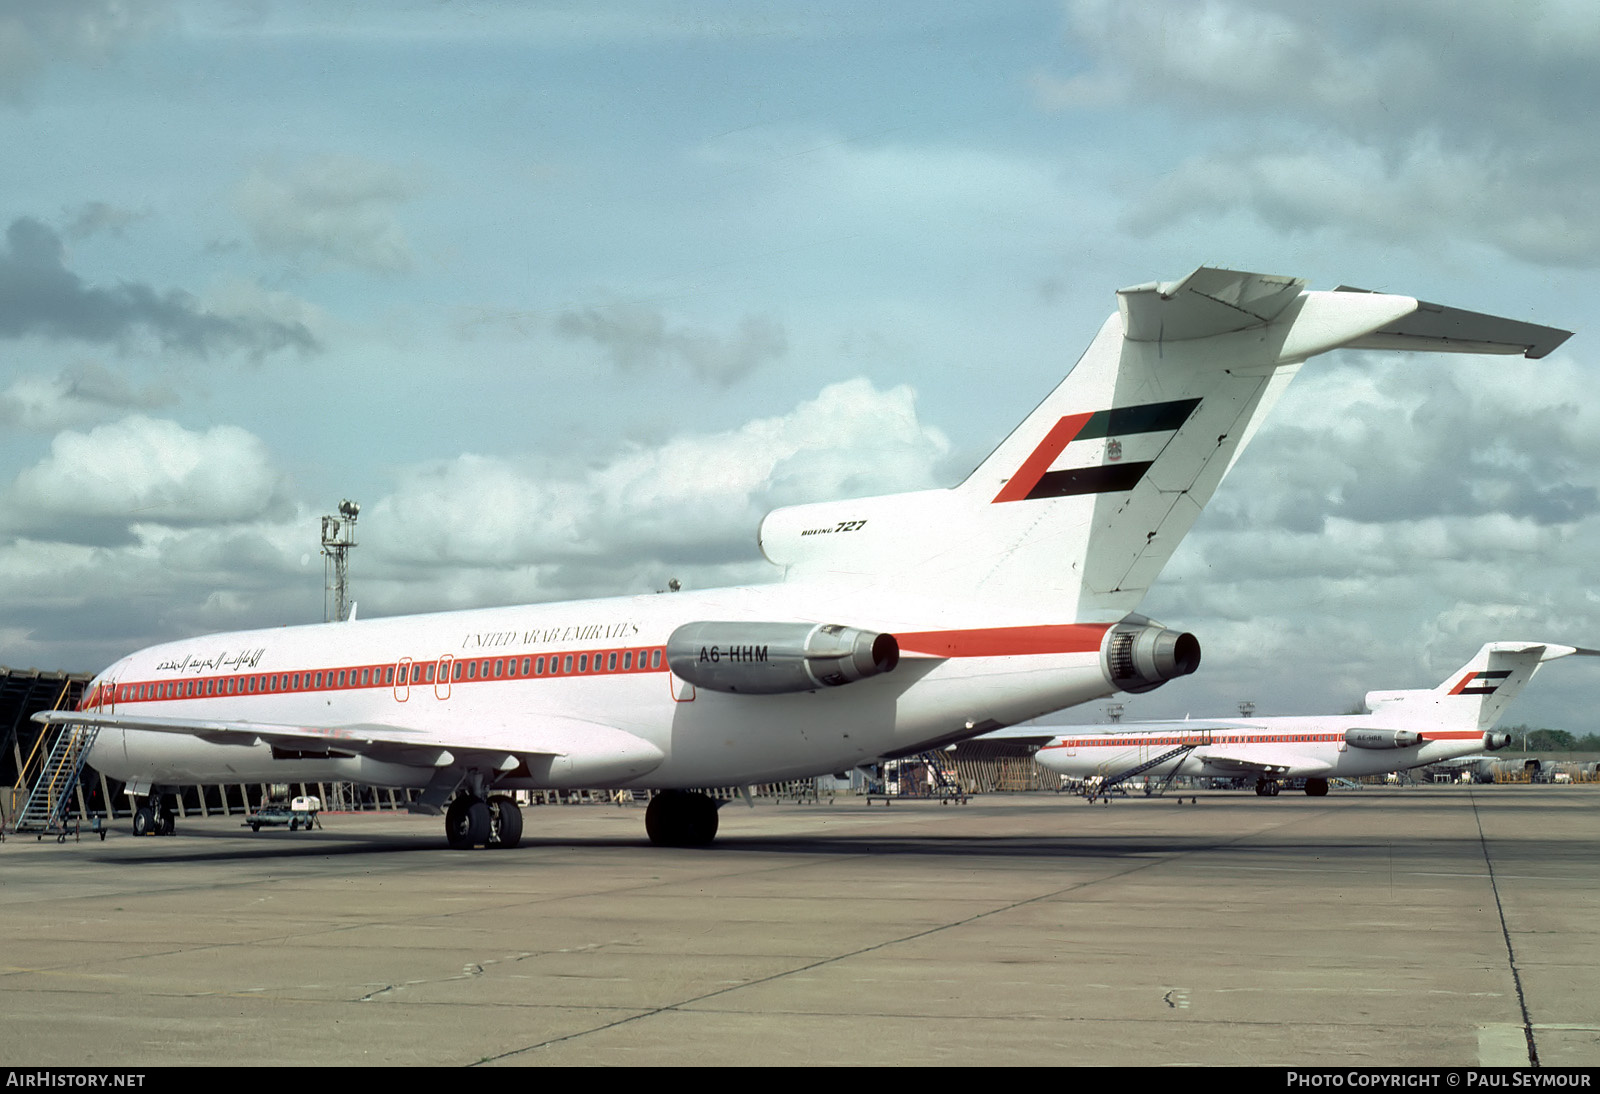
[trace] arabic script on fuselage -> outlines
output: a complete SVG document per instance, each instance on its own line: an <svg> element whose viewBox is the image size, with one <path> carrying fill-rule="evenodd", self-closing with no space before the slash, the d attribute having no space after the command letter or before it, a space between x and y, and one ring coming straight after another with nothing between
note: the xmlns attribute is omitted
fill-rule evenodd
<svg viewBox="0 0 1600 1094"><path fill-rule="evenodd" d="M156 666L156 672L192 673L196 675L226 671L236 672L257 667L265 652L265 646L233 653L224 650L209 658L186 654L182 659L163 661Z"/></svg>

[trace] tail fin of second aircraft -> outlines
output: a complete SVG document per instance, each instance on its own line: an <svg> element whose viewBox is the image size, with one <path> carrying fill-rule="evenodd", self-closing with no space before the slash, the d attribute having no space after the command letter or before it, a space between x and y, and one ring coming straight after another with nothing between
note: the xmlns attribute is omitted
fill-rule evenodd
<svg viewBox="0 0 1600 1094"><path fill-rule="evenodd" d="M1575 654L1597 656L1600 651L1555 644L1505 641L1486 643L1473 658L1433 689L1368 692L1365 703L1374 714L1400 715L1408 724L1423 723L1488 731L1500 720L1507 706L1545 662Z"/></svg>
<svg viewBox="0 0 1600 1094"><path fill-rule="evenodd" d="M899 588L1010 606L997 614L1015 617L1115 621L1134 609L1301 364L1310 356L1345 346L1514 353L1541 357L1566 337L1565 332L1421 303L1413 298L1358 291L1307 292L1299 279L1203 268L1179 282L1136 286L1119 292L1119 307L1063 382L957 488L791 507L772 511L760 526L761 549L794 578L826 573L893 580Z"/></svg>

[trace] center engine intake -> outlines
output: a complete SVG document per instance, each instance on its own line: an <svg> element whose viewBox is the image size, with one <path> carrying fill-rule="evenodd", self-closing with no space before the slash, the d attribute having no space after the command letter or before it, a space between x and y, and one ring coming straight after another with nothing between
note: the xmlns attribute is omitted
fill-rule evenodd
<svg viewBox="0 0 1600 1094"><path fill-rule="evenodd" d="M1119 690L1131 693L1147 692L1170 680L1197 671L1201 658L1200 643L1192 634L1171 629L1138 615L1130 615L1109 630L1102 646L1102 663L1108 679Z"/></svg>

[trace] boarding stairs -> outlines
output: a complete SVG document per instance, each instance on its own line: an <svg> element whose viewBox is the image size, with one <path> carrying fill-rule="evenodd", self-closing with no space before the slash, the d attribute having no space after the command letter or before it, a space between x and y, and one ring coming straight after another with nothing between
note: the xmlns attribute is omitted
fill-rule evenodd
<svg viewBox="0 0 1600 1094"><path fill-rule="evenodd" d="M64 836L67 832L67 814L84 765L98 733L98 727L67 724L53 727L41 733L24 767L20 781L30 789L13 819L13 829L18 832L52 833Z"/></svg>
<svg viewBox="0 0 1600 1094"><path fill-rule="evenodd" d="M869 806L875 801L882 801L887 807L897 798L937 798L944 804L967 804L968 796L961 786L946 753L939 751L926 751L901 757L895 762L899 764L922 764L927 772L926 792L922 790L922 785L907 778L905 766L899 767L898 789L892 793L885 787L875 792L869 792L864 799Z"/></svg>
<svg viewBox="0 0 1600 1094"><path fill-rule="evenodd" d="M1104 777L1098 784L1086 783L1084 793L1088 801L1092 802L1099 798L1107 798L1109 792L1123 782L1169 761L1184 756L1204 742L1197 740L1179 745L1170 750L1116 774ZM1165 790L1176 773L1176 769L1163 780L1159 792Z"/></svg>
<svg viewBox="0 0 1600 1094"><path fill-rule="evenodd" d="M945 766L946 760L943 752L924 752L918 756L927 766L933 777L936 789L935 794L943 803L967 804L967 797L955 777L953 770L947 770Z"/></svg>

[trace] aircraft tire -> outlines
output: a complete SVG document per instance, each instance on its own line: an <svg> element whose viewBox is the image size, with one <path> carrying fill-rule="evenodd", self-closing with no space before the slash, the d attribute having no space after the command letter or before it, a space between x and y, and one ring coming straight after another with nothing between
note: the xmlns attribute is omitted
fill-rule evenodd
<svg viewBox="0 0 1600 1094"><path fill-rule="evenodd" d="M1327 779L1321 778L1308 778L1305 782L1305 793L1309 796L1326 796L1329 791L1329 784Z"/></svg>
<svg viewBox="0 0 1600 1094"><path fill-rule="evenodd" d="M169 811L162 811L157 820L156 835L170 836L175 834L176 815Z"/></svg>
<svg viewBox="0 0 1600 1094"><path fill-rule="evenodd" d="M138 836L154 835L156 824L154 811L147 806L139 808L135 813L133 819L133 835Z"/></svg>
<svg viewBox="0 0 1600 1094"><path fill-rule="evenodd" d="M647 834L653 844L660 846L683 847L702 847L710 845L714 841L718 827L717 803L707 795L695 792L668 790L655 795L647 808L646 819Z"/></svg>
<svg viewBox="0 0 1600 1094"><path fill-rule="evenodd" d="M470 845L475 847L488 844L492 829L492 820L487 802L480 799L473 801L469 806L467 812L468 821L467 830L470 837Z"/></svg>
<svg viewBox="0 0 1600 1094"><path fill-rule="evenodd" d="M446 836L450 847L457 849L468 849L488 844L491 831L491 819L488 804L481 799L469 796L459 796L451 802L446 814Z"/></svg>
<svg viewBox="0 0 1600 1094"><path fill-rule="evenodd" d="M492 847L511 848L518 846L523 832L523 818L519 807L512 798L506 795L496 795L489 798L487 804L491 819L492 832L488 845Z"/></svg>

